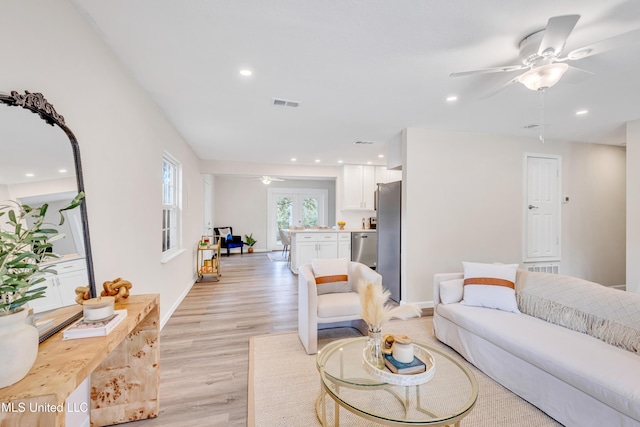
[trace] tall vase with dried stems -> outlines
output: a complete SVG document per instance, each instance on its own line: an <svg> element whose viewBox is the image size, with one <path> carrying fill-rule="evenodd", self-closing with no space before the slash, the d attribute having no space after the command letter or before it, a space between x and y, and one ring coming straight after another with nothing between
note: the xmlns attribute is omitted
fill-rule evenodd
<svg viewBox="0 0 640 427"><path fill-rule="evenodd" d="M374 366L380 369L384 368L384 360L382 350L382 325L392 318L405 319L421 315L421 309L417 306L413 304L405 304L398 306L391 306L388 302L391 293L383 287L381 282L370 283L372 282L361 281L358 285L358 289L361 305L361 316L368 326L368 337L366 341L366 349L365 354L369 363Z"/></svg>

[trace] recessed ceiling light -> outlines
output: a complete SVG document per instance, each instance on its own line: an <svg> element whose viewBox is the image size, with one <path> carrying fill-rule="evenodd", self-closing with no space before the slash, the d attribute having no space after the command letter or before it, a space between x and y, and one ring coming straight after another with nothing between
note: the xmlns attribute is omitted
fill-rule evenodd
<svg viewBox="0 0 640 427"><path fill-rule="evenodd" d="M588 113L588 110L580 110L575 113L577 115L584 115Z"/></svg>
<svg viewBox="0 0 640 427"><path fill-rule="evenodd" d="M68 171L65 169L61 169L57 172L61 173L65 173Z"/></svg>
<svg viewBox="0 0 640 427"><path fill-rule="evenodd" d="M373 163L370 161L369 161L366 163L370 165Z"/></svg>
<svg viewBox="0 0 640 427"><path fill-rule="evenodd" d="M252 71L248 69L241 69L239 72L241 76L248 77L252 75Z"/></svg>
<svg viewBox="0 0 640 427"><path fill-rule="evenodd" d="M26 173L26 175L24 176L29 177L34 177L34 174L32 173Z"/></svg>
<svg viewBox="0 0 640 427"><path fill-rule="evenodd" d="M315 159L315 162L318 163L320 162L320 159Z"/></svg>
<svg viewBox="0 0 640 427"><path fill-rule="evenodd" d="M338 160L338 163L341 163L339 164L343 163L343 160Z"/></svg>
<svg viewBox="0 0 640 427"><path fill-rule="evenodd" d="M378 158L384 158L384 154L380 154L379 153Z"/></svg>
<svg viewBox="0 0 640 427"><path fill-rule="evenodd" d="M447 103L448 102L453 102L457 100L458 98L457 96L453 95L446 98Z"/></svg>
<svg viewBox="0 0 640 427"><path fill-rule="evenodd" d="M297 160L297 158L292 158L290 159L292 162L296 162Z"/></svg>

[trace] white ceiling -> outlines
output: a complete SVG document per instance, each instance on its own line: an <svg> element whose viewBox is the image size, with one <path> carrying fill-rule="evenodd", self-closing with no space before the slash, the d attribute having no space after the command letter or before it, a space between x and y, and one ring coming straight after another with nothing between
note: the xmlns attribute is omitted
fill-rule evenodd
<svg viewBox="0 0 640 427"><path fill-rule="evenodd" d="M545 27L549 17L567 14L582 15L568 41L564 53L594 42L640 28L640 2L636 0L483 0L394 0L187 0L71 0L77 8L160 107L200 158L289 164L292 156L301 164L313 164L316 158L324 165L336 165L339 158L346 163L385 162L376 155L385 152L384 143L408 127L495 133L538 137L538 131L523 128L539 122L539 95L516 83L491 98L479 98L492 85L507 82L519 72L450 79L450 72L518 64L518 44L524 37ZM614 144L625 143L625 122L640 118L640 43L571 63L596 74L587 80L576 84L563 80L546 92L545 99L545 138ZM271 106L273 97L301 102L298 109ZM238 75L241 68L251 69L254 75L248 78ZM355 146L354 141L374 141L373 145ZM456 94L459 100L448 104L445 97ZM574 115L580 109L590 110L586 116Z"/></svg>
<svg viewBox="0 0 640 427"><path fill-rule="evenodd" d="M71 145L68 137L60 127L49 125L38 115L22 108L0 105L2 112L0 116L0 144L2 156L0 158L0 185L12 185L75 177L75 167Z"/></svg>

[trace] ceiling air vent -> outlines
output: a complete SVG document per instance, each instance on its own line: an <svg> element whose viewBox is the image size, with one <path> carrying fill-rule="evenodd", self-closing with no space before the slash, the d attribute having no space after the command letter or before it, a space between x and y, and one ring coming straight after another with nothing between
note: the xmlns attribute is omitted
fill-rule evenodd
<svg viewBox="0 0 640 427"><path fill-rule="evenodd" d="M299 107L300 103L299 101L287 100L283 99L273 98L273 106L279 106L295 108Z"/></svg>
<svg viewBox="0 0 640 427"><path fill-rule="evenodd" d="M524 126L524 129L534 129L539 127L539 124L532 124Z"/></svg>
<svg viewBox="0 0 640 427"><path fill-rule="evenodd" d="M355 141L354 144L357 145L371 145L375 143L372 141Z"/></svg>

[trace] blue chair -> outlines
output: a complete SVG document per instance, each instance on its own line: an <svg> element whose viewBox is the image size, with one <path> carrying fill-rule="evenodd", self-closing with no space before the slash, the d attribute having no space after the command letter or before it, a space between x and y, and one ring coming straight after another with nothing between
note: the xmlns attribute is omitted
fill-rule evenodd
<svg viewBox="0 0 640 427"><path fill-rule="evenodd" d="M241 248L241 254L243 254L244 243L241 238L241 236L237 236L233 235L232 227L214 227L214 231L215 235L221 239L221 248L226 248L226 253L229 257L231 248Z"/></svg>

